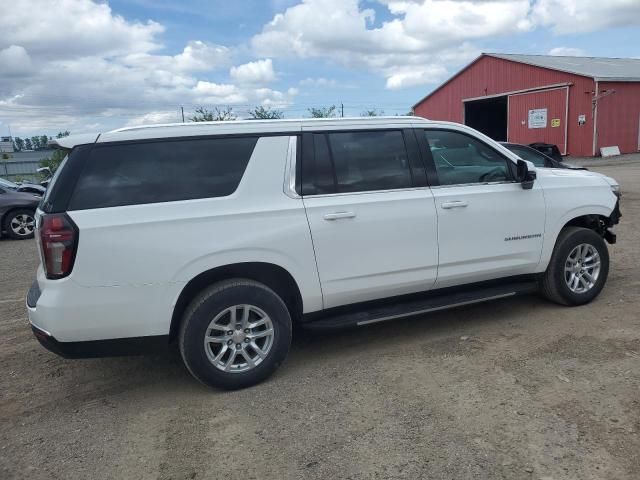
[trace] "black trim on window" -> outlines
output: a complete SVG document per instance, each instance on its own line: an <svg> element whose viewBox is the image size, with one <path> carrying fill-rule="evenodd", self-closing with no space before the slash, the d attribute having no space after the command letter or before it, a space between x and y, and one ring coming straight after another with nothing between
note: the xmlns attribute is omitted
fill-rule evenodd
<svg viewBox="0 0 640 480"><path fill-rule="evenodd" d="M420 149L414 130L416 129L408 128L403 130L403 137L409 161L413 187L424 187L429 185L426 172L425 164L420 153Z"/></svg>
<svg viewBox="0 0 640 480"><path fill-rule="evenodd" d="M419 146L420 153L424 164L427 177L428 184L432 187L440 185L432 154L425 136L425 129L421 128L413 129L415 137Z"/></svg>

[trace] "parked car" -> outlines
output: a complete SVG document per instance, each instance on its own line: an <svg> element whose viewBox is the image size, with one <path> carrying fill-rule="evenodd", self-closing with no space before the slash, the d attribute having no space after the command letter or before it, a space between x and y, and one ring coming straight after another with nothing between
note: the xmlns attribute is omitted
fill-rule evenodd
<svg viewBox="0 0 640 480"><path fill-rule="evenodd" d="M25 192L34 194L42 196L46 190L46 188L40 185L24 182L19 184L10 181L0 177L0 187L20 192Z"/></svg>
<svg viewBox="0 0 640 480"><path fill-rule="evenodd" d="M535 149L529 146L510 142L499 142L504 146L519 157L523 159L531 162L537 167L556 168L560 168L580 170L587 170L586 168L574 166L554 159Z"/></svg>
<svg viewBox="0 0 640 480"><path fill-rule="evenodd" d="M0 185L0 234L15 239L22 239L33 238L35 226L35 211L42 197L29 193L7 188L3 181Z"/></svg>
<svg viewBox="0 0 640 480"><path fill-rule="evenodd" d="M71 151L53 178L36 217L42 263L27 297L28 314L35 336L47 348L69 358L139 352L176 342L189 372L205 384L225 388L247 387L265 379L283 362L289 349L293 324L318 328L358 326L536 291L562 305L583 305L596 298L606 283L610 258L605 241L616 243L612 229L620 218L617 181L595 172L538 168L479 132L462 125L407 117L195 123L127 128L85 137L64 137L57 144Z"/></svg>

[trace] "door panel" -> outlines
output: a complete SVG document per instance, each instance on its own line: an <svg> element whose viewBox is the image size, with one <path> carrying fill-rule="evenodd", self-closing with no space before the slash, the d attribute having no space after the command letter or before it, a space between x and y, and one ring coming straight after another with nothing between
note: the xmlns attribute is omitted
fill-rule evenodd
<svg viewBox="0 0 640 480"><path fill-rule="evenodd" d="M439 263L437 280L434 287L439 288L533 272L538 264L541 253L545 218L545 205L542 190L537 183L531 190L524 190L520 184L513 181L513 163L485 139L477 137L474 131L464 127L449 126L441 129L435 128L418 133L421 149L429 170L434 172L432 182L439 185L432 187L438 218Z"/></svg>
<svg viewBox="0 0 640 480"><path fill-rule="evenodd" d="M527 144L537 142L543 142L557 145L563 155L566 154L567 110L568 87L564 88L511 95L508 98L508 142ZM529 110L546 109L547 117L545 128L529 128Z"/></svg>
<svg viewBox="0 0 640 480"><path fill-rule="evenodd" d="M503 183L440 187L432 189L438 214L439 246L439 262L437 288L533 272L539 262L544 231L544 200L541 188L536 184L532 190L524 190L518 183Z"/></svg>
<svg viewBox="0 0 640 480"><path fill-rule="evenodd" d="M432 287L436 278L438 254L436 212L432 193L429 189L417 188L392 191L304 197L304 202L311 230L323 295L325 308L427 290Z"/></svg>

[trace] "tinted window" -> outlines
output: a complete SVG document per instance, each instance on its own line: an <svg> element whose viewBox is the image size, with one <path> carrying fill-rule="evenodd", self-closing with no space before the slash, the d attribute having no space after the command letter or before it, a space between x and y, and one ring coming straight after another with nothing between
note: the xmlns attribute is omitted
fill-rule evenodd
<svg viewBox="0 0 640 480"><path fill-rule="evenodd" d="M412 187L410 167L402 133L401 131L370 131L366 132L343 132L327 134L328 147L335 171L338 192L354 192L405 188Z"/></svg>
<svg viewBox="0 0 640 480"><path fill-rule="evenodd" d="M233 193L238 186L257 141L257 137L238 137L234 138L175 140L133 144L98 145L94 147L79 179L69 207L72 210L152 203L225 196Z"/></svg>
<svg viewBox="0 0 640 480"><path fill-rule="evenodd" d="M458 132L442 130L426 130L425 134L430 148L440 184L448 185L507 181L511 179L508 167L508 160L487 145L472 137Z"/></svg>
<svg viewBox="0 0 640 480"><path fill-rule="evenodd" d="M543 167L547 164L546 157L541 153L529 147L510 144L504 146L524 160L531 161L536 166Z"/></svg>
<svg viewBox="0 0 640 480"><path fill-rule="evenodd" d="M307 138L313 142L305 147L311 150L310 154L304 156L302 167L302 194L306 195L336 193L334 172L325 134L309 134Z"/></svg>

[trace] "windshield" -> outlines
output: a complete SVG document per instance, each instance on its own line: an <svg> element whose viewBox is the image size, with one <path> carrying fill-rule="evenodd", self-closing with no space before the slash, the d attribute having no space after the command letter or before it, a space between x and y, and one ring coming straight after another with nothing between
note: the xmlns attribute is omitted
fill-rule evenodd
<svg viewBox="0 0 640 480"><path fill-rule="evenodd" d="M16 189L20 186L8 180L1 178L0 179L0 186L2 186L11 189Z"/></svg>
<svg viewBox="0 0 640 480"><path fill-rule="evenodd" d="M545 167L549 163L545 155L535 150L525 146L509 144L506 144L505 147L517 155L524 160L530 161L537 167Z"/></svg>

